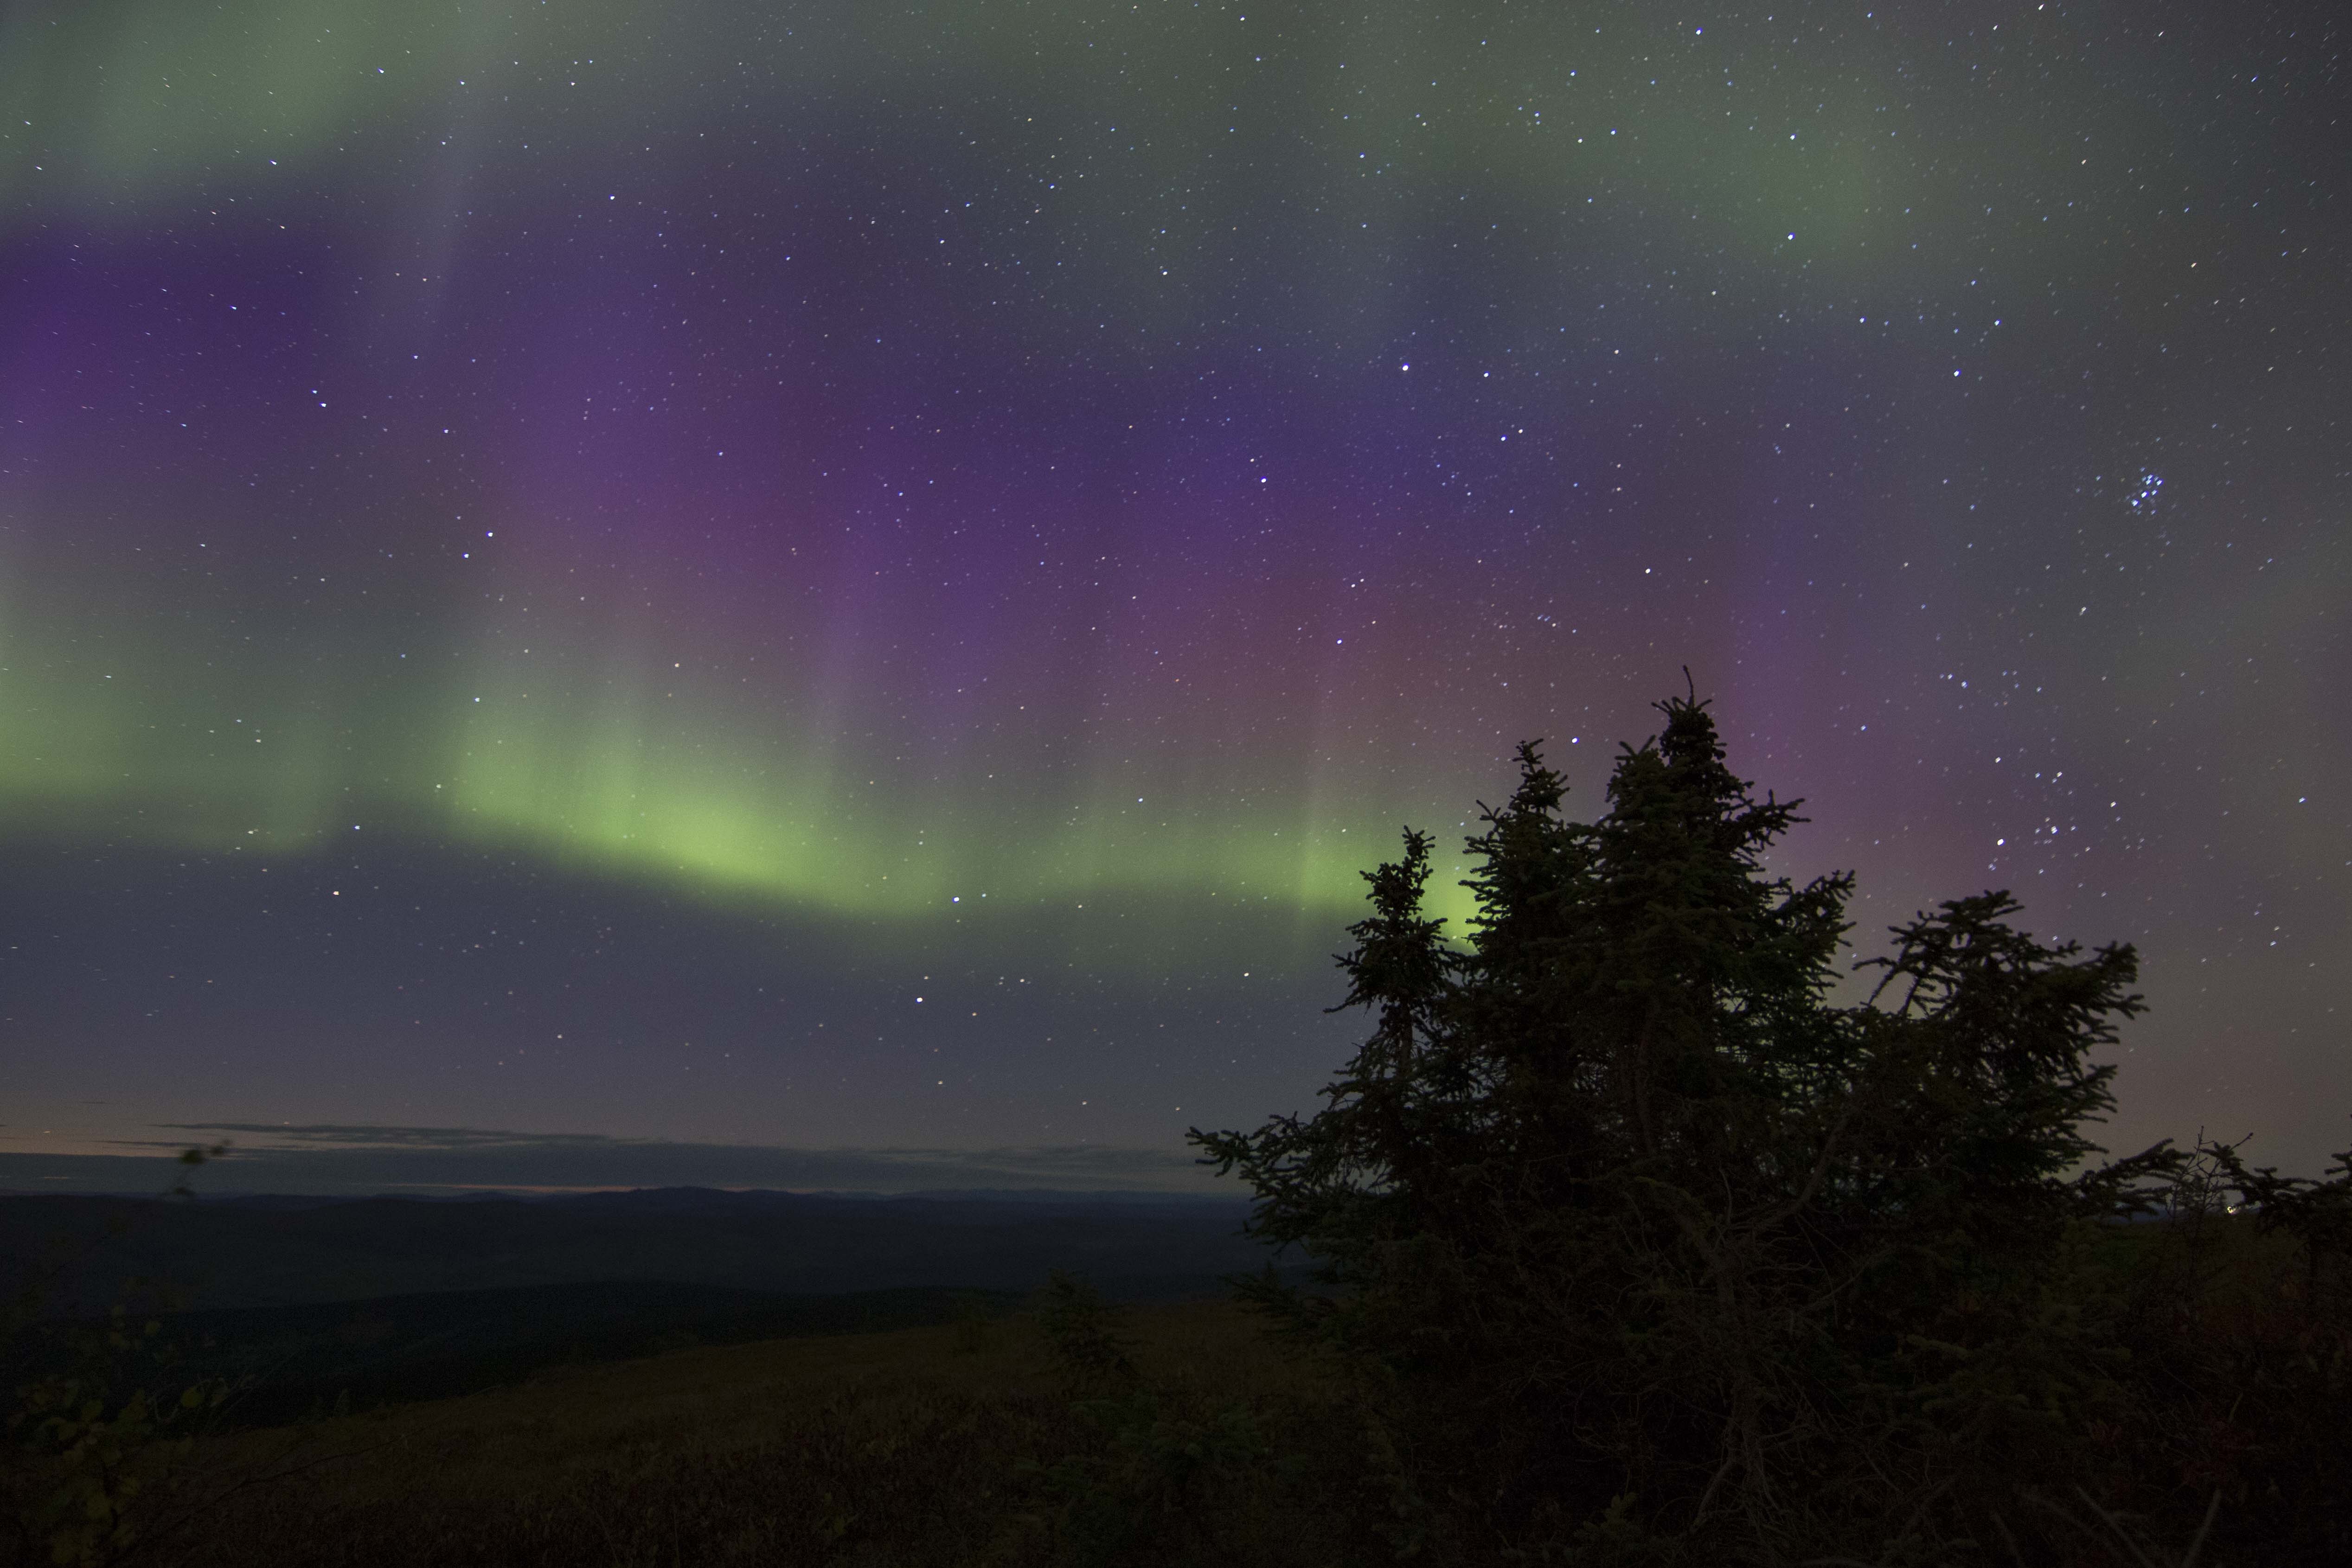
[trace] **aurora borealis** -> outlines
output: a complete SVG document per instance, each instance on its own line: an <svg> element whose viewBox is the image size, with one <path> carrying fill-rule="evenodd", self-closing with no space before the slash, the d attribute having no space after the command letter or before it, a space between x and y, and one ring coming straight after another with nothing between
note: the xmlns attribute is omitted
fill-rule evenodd
<svg viewBox="0 0 2352 1568"><path fill-rule="evenodd" d="M2351 1140L2352 1085L2330 961L2348 942L2347 510L2347 25L2324 5L1639 5L444 4L30 2L0 13L0 1186L111 1181L98 1156L231 1126L241 1146L442 1162L367 1180L595 1183L692 1145L693 1180L783 1185L760 1149L887 1151L949 1183L1150 1186L1182 1181L1181 1130L1306 1106L1353 1038L1328 959L1402 822L1456 831L1538 736L1596 813L1610 758L1691 668L1747 778L1810 806L1789 871L1857 870L1857 951L1924 902L2007 885L2036 931L2139 945L2151 1011L2128 1030L2116 1144L2253 1132L2251 1157L2306 1170Z"/></svg>

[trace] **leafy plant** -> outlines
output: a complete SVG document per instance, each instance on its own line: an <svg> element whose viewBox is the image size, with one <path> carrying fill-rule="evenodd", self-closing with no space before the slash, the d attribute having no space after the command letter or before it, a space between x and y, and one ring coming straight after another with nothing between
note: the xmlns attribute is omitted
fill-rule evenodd
<svg viewBox="0 0 2352 1568"><path fill-rule="evenodd" d="M152 1396L143 1387L119 1394L121 1369L135 1362L161 1325L153 1321L135 1331L119 1308L94 1337L86 1369L37 1380L22 1390L9 1429L22 1445L20 1465L9 1479L20 1531L58 1564L92 1564L117 1562L142 1540L195 1443L191 1427L223 1404L228 1390L219 1382L191 1385L174 1399Z"/></svg>
<svg viewBox="0 0 2352 1568"><path fill-rule="evenodd" d="M51 1366L18 1388L5 1424L9 1440L0 1488L19 1549L29 1559L78 1566L113 1563L187 1521L194 1510L184 1484L197 1427L223 1407L232 1391L219 1380L198 1381L172 1393L154 1393L150 1384L167 1375L175 1355L163 1337L161 1319L133 1313L130 1299L118 1300L103 1320L43 1329L46 1293L74 1261L62 1252L25 1286L5 1326L7 1346ZM222 1146L184 1152L181 1176L164 1197L191 1197L186 1173L226 1151ZM61 1341L68 1359L58 1367L43 1341ZM158 1302L168 1305L168 1293L150 1286ZM119 1219L110 1233L119 1238L129 1227Z"/></svg>

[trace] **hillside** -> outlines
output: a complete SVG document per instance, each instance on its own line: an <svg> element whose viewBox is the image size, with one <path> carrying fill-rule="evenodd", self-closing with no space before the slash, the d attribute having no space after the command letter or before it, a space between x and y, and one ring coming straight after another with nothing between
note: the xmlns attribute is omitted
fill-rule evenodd
<svg viewBox="0 0 2352 1568"><path fill-rule="evenodd" d="M1091 1406L1054 1356L1036 1319L690 1349L619 1364L556 1369L497 1391L222 1438L204 1449L200 1474L214 1491L245 1488L196 1519L156 1561L196 1568L289 1562L352 1567L607 1563L898 1564L1073 1562L1150 1541L1150 1561L1310 1565L1338 1561L1327 1521L1276 1490L1298 1464L1276 1456L1312 1447L1339 1458L1327 1416L1340 1405L1336 1378L1229 1302L1134 1308L1128 1323L1144 1392Z"/></svg>

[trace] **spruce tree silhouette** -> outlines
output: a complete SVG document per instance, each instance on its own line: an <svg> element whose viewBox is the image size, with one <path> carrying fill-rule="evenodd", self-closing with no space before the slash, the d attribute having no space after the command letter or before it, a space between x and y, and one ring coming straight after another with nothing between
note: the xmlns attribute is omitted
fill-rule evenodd
<svg viewBox="0 0 2352 1568"><path fill-rule="evenodd" d="M1520 747L1518 788L1468 841L1476 915L1459 946L1423 911L1431 841L1408 830L1402 859L1367 873L1372 907L1339 963L1373 1028L1315 1115L1192 1137L1221 1173L1238 1173L1256 1192L1252 1233L1311 1257L1321 1291L1246 1281L1244 1292L1382 1372L1400 1397L1396 1438L1457 1552L1581 1540L1595 1552L1703 1548L1725 1562L1879 1547L1923 1530L1965 1535L2049 1469L2101 1391L2103 1345L2061 1299L2076 1222L2142 1205L2179 1158L2166 1146L2069 1175L2097 1151L2080 1128L2109 1109L2112 1070L2088 1059L2138 1007L2132 950L2042 944L2005 924L2018 905L1999 892L1949 903L1900 928L1870 1005L1834 1003L1851 876L1793 883L1765 870L1764 854L1801 817L1729 771L1713 719L1696 695L1662 702L1663 734L1619 756L1598 822L1563 818L1564 784L1533 743Z"/></svg>

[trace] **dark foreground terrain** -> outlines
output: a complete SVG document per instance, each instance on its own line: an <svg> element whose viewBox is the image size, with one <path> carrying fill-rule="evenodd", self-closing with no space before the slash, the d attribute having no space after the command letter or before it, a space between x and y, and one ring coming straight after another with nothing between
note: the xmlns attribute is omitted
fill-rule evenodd
<svg viewBox="0 0 2352 1568"><path fill-rule="evenodd" d="M1111 1305L1067 1278L1016 1294L921 1286L797 1298L718 1286L625 1281L417 1293L336 1303L197 1311L128 1328L105 1416L7 1472L5 1560L212 1568L294 1562L366 1568L745 1564L1339 1565L1401 1560L1469 1565L1521 1560L1459 1527L1418 1486L1444 1457L1381 1370L1276 1332L1262 1315L1221 1299ZM1903 1561L2301 1568L2341 1562L2340 1420L2347 1333L2308 1311L2303 1258L2245 1223L2116 1227L2093 1249L2093 1275L2129 1295L2193 1268L2194 1291L2164 1290L2134 1347L2136 1382L2162 1389L2127 1427L2094 1423L2073 1437L2111 1478L2098 1505L2059 1492L2022 1505L2068 1509L2019 1555L1931 1553ZM1605 1521L1567 1527L1549 1560L1612 1568L1703 1561L1646 1534L1637 1496ZM179 1391L226 1376L242 1389L152 1424L120 1401L134 1383L176 1410ZM103 1473L117 1510L106 1531L75 1526L79 1479ZM71 1402L27 1410L14 1419L75 1418Z"/></svg>
<svg viewBox="0 0 2352 1568"><path fill-rule="evenodd" d="M573 1568L607 1564L1046 1564L1126 1561L1310 1567L1363 1561L1343 1519L1359 1490L1341 1478L1362 1460L1343 1381L1228 1302L1139 1306L1120 1326L1136 1376L1089 1381L1059 1354L1037 1314L880 1333L688 1348L624 1364L558 1368L499 1391L226 1437L202 1444L186 1476L187 1516L139 1560L189 1568L266 1563Z"/></svg>

